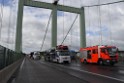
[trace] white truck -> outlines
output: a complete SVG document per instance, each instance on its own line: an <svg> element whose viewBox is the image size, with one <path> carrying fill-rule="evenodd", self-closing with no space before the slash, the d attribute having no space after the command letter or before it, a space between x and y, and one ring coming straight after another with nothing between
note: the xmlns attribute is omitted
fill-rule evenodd
<svg viewBox="0 0 124 83"><path fill-rule="evenodd" d="M70 54L68 47L69 46L60 45L58 46L56 46L56 48L49 49L46 53L44 57L45 59L45 61L57 62L58 63L63 63L68 62L66 63L71 63L71 59Z"/></svg>

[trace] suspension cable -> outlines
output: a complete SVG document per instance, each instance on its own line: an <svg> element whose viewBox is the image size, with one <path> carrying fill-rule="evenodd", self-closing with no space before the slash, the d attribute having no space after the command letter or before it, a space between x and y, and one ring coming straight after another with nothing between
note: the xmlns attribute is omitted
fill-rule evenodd
<svg viewBox="0 0 124 83"><path fill-rule="evenodd" d="M71 42L70 41L71 45L72 47L72 28L71 31L71 38L70 40ZM71 17L70 16L70 18L71 18Z"/></svg>
<svg viewBox="0 0 124 83"><path fill-rule="evenodd" d="M71 48L72 46L72 28L71 31L70 36L71 34L70 43ZM71 19L71 13L69 18ZM71 0L70 2L70 7L71 5ZM71 25L71 22L70 23Z"/></svg>
<svg viewBox="0 0 124 83"><path fill-rule="evenodd" d="M82 0L80 0L80 6L82 6L82 2L83 4Z"/></svg>
<svg viewBox="0 0 124 83"><path fill-rule="evenodd" d="M120 3L124 2L124 0L119 0L121 1L117 1L108 3L95 5L85 6L81 6L84 7L91 7L100 6L113 4Z"/></svg>
<svg viewBox="0 0 124 83"><path fill-rule="evenodd" d="M63 13L63 40L64 38L64 24L65 26L64 22L65 18L64 20L64 10ZM64 5L64 0L63 1L63 7Z"/></svg>
<svg viewBox="0 0 124 83"><path fill-rule="evenodd" d="M112 33L111 29L112 31L111 26L111 20L110 9L110 5L108 5L109 10L108 14L109 18L109 22L110 34L110 43L112 46Z"/></svg>
<svg viewBox="0 0 124 83"><path fill-rule="evenodd" d="M90 31L91 24L90 19L90 10L88 6L88 13L89 17L88 15L89 21L89 33ZM89 44L91 47L91 39L89 39Z"/></svg>
<svg viewBox="0 0 124 83"><path fill-rule="evenodd" d="M12 5L10 5L10 10L9 14L9 18L8 22L9 20L8 24L9 22L8 27L8 40L7 38L8 47L9 47L10 35L11 26L11 22L12 10Z"/></svg>
<svg viewBox="0 0 124 83"><path fill-rule="evenodd" d="M2 35L1 31L2 33L3 23L3 17L4 5L4 0L2 0L1 9L0 20L1 20L0 29L0 41L1 39L1 33Z"/></svg>
<svg viewBox="0 0 124 83"><path fill-rule="evenodd" d="M12 44L13 51L15 46L14 43L15 40L14 37L15 39L14 34L15 32L14 25L12 27L12 40L13 46ZM13 10L15 8L16 4L16 0L13 0ZM15 13L11 12L13 13L11 19L15 19L15 16L13 14Z"/></svg>
<svg viewBox="0 0 124 83"><path fill-rule="evenodd" d="M100 45L102 45L102 33L101 20L101 11L100 6L98 6L99 18L99 23L100 33L99 31L100 37ZM100 4L100 0L98 0L98 4Z"/></svg>
<svg viewBox="0 0 124 83"><path fill-rule="evenodd" d="M62 45L67 37L74 24L78 16L78 14L77 14L74 20L67 33L61 44Z"/></svg>
<svg viewBox="0 0 124 83"><path fill-rule="evenodd" d="M48 24L47 24L44 36L41 47L41 51L42 51L42 47L43 48L46 37L48 30L50 22L51 17L52 15L52 11L49 17Z"/></svg>

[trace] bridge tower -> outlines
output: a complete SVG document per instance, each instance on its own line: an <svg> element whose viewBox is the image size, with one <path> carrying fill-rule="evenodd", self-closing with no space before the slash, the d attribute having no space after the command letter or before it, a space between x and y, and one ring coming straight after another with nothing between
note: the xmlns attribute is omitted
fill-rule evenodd
<svg viewBox="0 0 124 83"><path fill-rule="evenodd" d="M63 11L67 12L80 14L80 47L86 47L86 40L85 25L85 21L84 10L83 6L82 8L68 7L70 6L57 5L50 3L43 2L30 0L19 0L18 7L17 23L16 28L16 38L15 51L19 53L22 52L22 28L23 14L23 10L24 6L28 6L40 8L51 9L52 11L52 35L51 33L52 38L51 43L51 47L55 47L57 44L57 10Z"/></svg>

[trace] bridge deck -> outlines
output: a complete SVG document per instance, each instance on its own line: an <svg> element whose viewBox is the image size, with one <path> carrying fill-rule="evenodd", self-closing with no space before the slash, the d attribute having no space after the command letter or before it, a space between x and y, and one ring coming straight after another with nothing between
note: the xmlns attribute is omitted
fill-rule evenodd
<svg viewBox="0 0 124 83"><path fill-rule="evenodd" d="M14 83L84 83L84 81L78 78L74 77L70 75L60 71L48 66L41 63L37 61L31 60L27 58L25 58L24 62L21 64L23 64L20 68L19 72L17 76L13 82Z"/></svg>

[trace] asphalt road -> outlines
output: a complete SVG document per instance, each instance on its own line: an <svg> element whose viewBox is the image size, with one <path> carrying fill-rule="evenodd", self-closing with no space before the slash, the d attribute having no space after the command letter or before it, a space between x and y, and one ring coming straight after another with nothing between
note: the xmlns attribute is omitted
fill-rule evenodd
<svg viewBox="0 0 124 83"><path fill-rule="evenodd" d="M45 62L41 60L38 60L36 61L25 58L25 59L22 64L20 68L19 72L15 79L14 79L12 83L124 83L124 65L122 64L117 64L114 66L101 66L94 64L88 64L88 65L76 63L68 64L59 64L55 63Z"/></svg>

